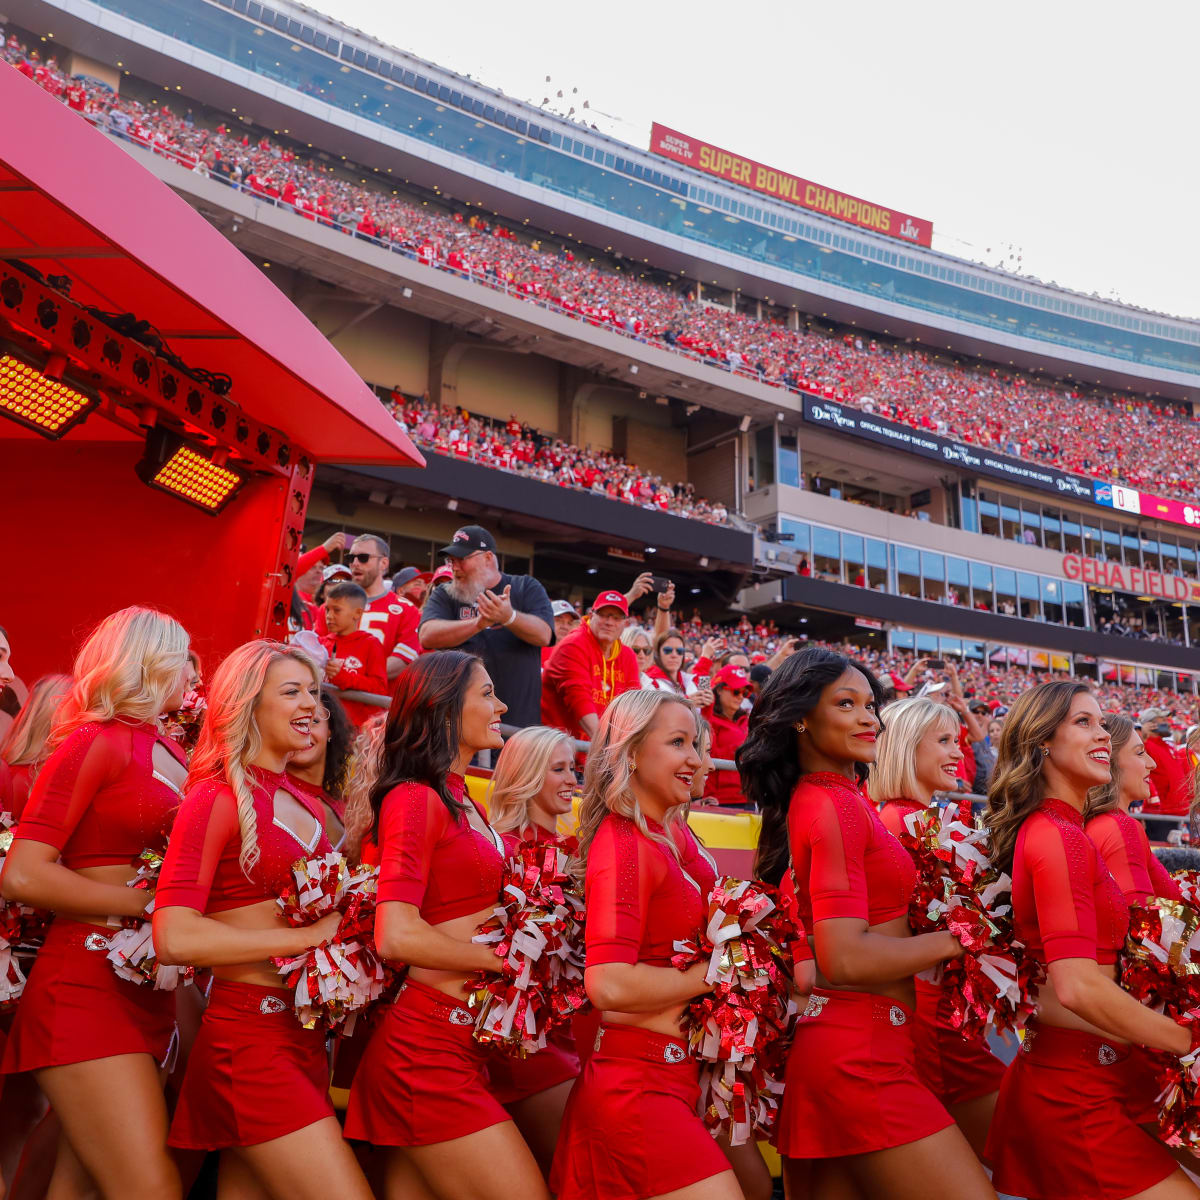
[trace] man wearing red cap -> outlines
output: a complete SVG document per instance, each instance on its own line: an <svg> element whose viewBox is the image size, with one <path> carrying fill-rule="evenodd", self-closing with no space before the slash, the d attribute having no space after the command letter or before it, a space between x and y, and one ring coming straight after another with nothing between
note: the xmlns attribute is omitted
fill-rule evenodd
<svg viewBox="0 0 1200 1200"><path fill-rule="evenodd" d="M627 596L615 590L607 590L597 596L588 618L556 646L545 667L542 694L542 724L566 730L575 737L590 740L598 728L599 716L610 701L626 691L638 688L640 675L636 657L619 639L628 610Z"/></svg>

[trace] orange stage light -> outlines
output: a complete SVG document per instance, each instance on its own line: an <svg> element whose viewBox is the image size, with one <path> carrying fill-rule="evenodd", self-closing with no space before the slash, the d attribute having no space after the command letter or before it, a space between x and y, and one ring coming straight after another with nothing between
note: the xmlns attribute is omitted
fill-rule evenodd
<svg viewBox="0 0 1200 1200"><path fill-rule="evenodd" d="M137 474L148 485L173 495L205 511L215 514L224 508L244 481L244 475L224 465L220 465L200 450L163 431L153 430L147 440L147 453L138 465Z"/></svg>
<svg viewBox="0 0 1200 1200"><path fill-rule="evenodd" d="M11 354L3 354L0 358L0 412L50 439L58 439L74 426L82 422L100 402L53 378Z"/></svg>

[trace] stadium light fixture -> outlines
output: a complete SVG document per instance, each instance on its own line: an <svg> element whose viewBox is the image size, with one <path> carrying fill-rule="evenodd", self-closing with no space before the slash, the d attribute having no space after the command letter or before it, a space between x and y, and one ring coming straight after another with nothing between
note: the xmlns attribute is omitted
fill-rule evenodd
<svg viewBox="0 0 1200 1200"><path fill-rule="evenodd" d="M145 452L135 469L139 478L149 486L174 496L214 516L225 508L245 481L246 476L227 465L228 452L192 444L163 428L153 428L147 435Z"/></svg>
<svg viewBox="0 0 1200 1200"><path fill-rule="evenodd" d="M99 404L99 398L86 395L61 380L67 361L60 355L52 355L41 369L9 352L0 356L0 412L22 425L52 440L56 440L84 420Z"/></svg>

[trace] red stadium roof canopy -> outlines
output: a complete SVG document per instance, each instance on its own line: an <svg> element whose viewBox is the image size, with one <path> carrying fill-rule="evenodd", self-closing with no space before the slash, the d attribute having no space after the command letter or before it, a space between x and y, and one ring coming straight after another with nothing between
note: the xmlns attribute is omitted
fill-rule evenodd
<svg viewBox="0 0 1200 1200"><path fill-rule="evenodd" d="M267 278L195 210L87 122L14 69L0 69L0 111L9 114L0 143L0 259L23 259L46 275L66 275L72 280L71 299L110 312L128 312L151 323L189 366L227 374L234 380L230 398L252 417L290 435L319 461L424 466L423 458L356 373L327 340Z"/></svg>

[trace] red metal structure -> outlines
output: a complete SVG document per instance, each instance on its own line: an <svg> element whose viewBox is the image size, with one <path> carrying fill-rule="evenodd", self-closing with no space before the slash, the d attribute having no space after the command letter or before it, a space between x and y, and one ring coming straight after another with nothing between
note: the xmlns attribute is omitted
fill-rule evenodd
<svg viewBox="0 0 1200 1200"><path fill-rule="evenodd" d="M423 466L425 461L338 352L256 267L197 213L102 134L14 70L0 71L0 309L0 518L4 531L0 586L0 624L8 628L19 673L26 678L67 667L80 637L102 616L131 602L152 605L178 616L207 660L254 636L283 634L314 466L318 461ZM57 391L78 402L83 419L49 440L28 413L37 396ZM213 480L239 483L222 508L207 490ZM193 502L163 489L161 465L172 454L171 465L184 464L165 485L188 494Z"/></svg>

